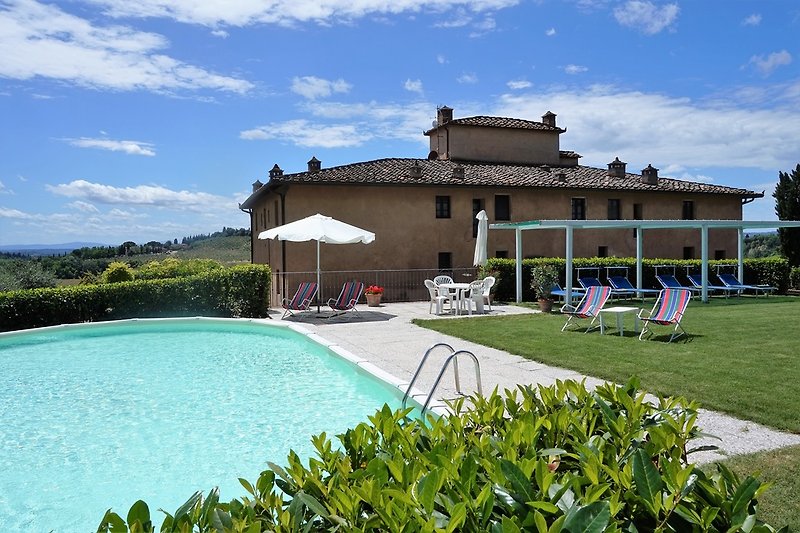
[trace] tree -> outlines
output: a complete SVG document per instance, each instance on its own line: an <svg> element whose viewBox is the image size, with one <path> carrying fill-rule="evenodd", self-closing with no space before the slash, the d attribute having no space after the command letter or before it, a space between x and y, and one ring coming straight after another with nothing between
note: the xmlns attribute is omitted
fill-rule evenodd
<svg viewBox="0 0 800 533"><path fill-rule="evenodd" d="M800 220L800 163L791 173L779 172L779 180L773 195L776 201L775 213L780 220ZM779 228L778 232L780 240L782 253L788 259L790 266L800 266L800 228Z"/></svg>

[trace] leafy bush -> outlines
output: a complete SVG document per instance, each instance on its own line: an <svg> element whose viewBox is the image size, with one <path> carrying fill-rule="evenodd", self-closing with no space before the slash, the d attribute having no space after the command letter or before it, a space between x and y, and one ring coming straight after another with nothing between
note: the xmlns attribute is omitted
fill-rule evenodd
<svg viewBox="0 0 800 533"><path fill-rule="evenodd" d="M790 268L787 260L780 257L770 257L744 260L744 282L748 284L765 284L778 287L778 292L783 293L789 287ZM701 260L649 259L644 259L642 263L643 287L661 287L655 278L657 266L664 265L674 266L679 279L685 280L685 271L700 272ZM514 259L505 259L491 258L484 268L500 272L496 293L499 301L513 301L515 297L516 264ZM599 268L601 282L606 278L607 267L627 267L629 280L636 286L636 258L605 257L603 258L574 258L573 268ZM566 277L566 261L562 258L523 259L522 278L523 301L534 301L535 293L531 286L531 269L538 265L553 265L558 269L560 282L565 285ZM717 267L736 268L737 260L713 260L708 262L711 273L715 272Z"/></svg>
<svg viewBox="0 0 800 533"><path fill-rule="evenodd" d="M219 262L211 259L195 259L181 260L174 258L167 258L161 261L150 261L139 268L136 273L137 279L163 279L185 277L211 272L217 270L221 270L223 267Z"/></svg>
<svg viewBox="0 0 800 533"><path fill-rule="evenodd" d="M271 273L269 267L264 265L242 265L190 277L164 280L142 280L94 285L85 285L0 293L0 331L4 331L69 323L141 317L193 316L197 315L235 317L264 317L268 315Z"/></svg>
<svg viewBox="0 0 800 533"><path fill-rule="evenodd" d="M312 439L317 455L305 465L293 451L285 468L272 464L254 484L241 479L248 496L223 504L214 489L205 500L198 491L173 514L166 515L161 532L216 531L337 531L470 532L733 531L767 532L775 530L756 519L757 499L767 486L752 477L741 479L721 465L713 476L687 462L691 440L699 434L695 424L697 406L680 399L662 399L652 406L633 381L623 387L606 384L589 393L580 382L568 381L535 390L526 387L487 397L473 397L471 406L460 400L451 405L459 414L428 418L427 423L404 418L411 410L393 412L386 406L365 422L339 436L337 447L324 433ZM131 507L126 520L109 510L103 518L98 532L153 531L148 505L140 500Z"/></svg>
<svg viewBox="0 0 800 533"><path fill-rule="evenodd" d="M0 261L0 292L7 291L30 289L42 287L56 287L56 279L52 272L45 269L40 262L27 260Z"/></svg>
<svg viewBox="0 0 800 533"><path fill-rule="evenodd" d="M800 289L800 267L794 267L791 269L789 286L795 289Z"/></svg>
<svg viewBox="0 0 800 533"><path fill-rule="evenodd" d="M115 261L110 264L102 274L101 279L103 283L118 283L132 281L134 280L134 273L130 266L126 262Z"/></svg>

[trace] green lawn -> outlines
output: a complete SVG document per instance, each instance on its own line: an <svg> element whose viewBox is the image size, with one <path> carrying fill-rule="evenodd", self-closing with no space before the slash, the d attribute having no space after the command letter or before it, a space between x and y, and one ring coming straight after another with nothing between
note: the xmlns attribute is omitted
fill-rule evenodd
<svg viewBox="0 0 800 533"><path fill-rule="evenodd" d="M484 317L460 320L418 320L418 325L548 364L574 369L585 374L622 383L633 375L639 376L644 390L667 395L681 395L700 402L704 407L796 433L800 432L800 297L740 298L714 299L708 304L691 302L682 323L690 334L689 342L680 339L667 345L667 335L660 335L649 341L639 341L633 331L620 338L616 333L602 336L597 332L559 331L565 320L560 314ZM755 473L774 485L760 498L759 517L773 525L788 525L793 532L800 530L800 446L778 450L734 457L726 461L727 465L742 476ZM626 315L626 327L630 327L632 319ZM620 305L642 305L629 302Z"/></svg>
<svg viewBox="0 0 800 533"><path fill-rule="evenodd" d="M789 297L735 297L728 299L716 298L707 304L691 302L682 323L691 336L689 342L679 339L667 345L667 328L660 329L652 340L639 341L631 330L622 337L616 335L616 329L602 337L597 330L584 335L583 330L560 332L565 319L560 313L477 318L458 320L418 320L418 325L555 366L570 368L585 374L622 383L634 375L639 377L645 390L666 395L681 395L700 402L705 408L721 411L779 429L800 432L800 341L800 299ZM627 327L632 327L632 316L625 316Z"/></svg>

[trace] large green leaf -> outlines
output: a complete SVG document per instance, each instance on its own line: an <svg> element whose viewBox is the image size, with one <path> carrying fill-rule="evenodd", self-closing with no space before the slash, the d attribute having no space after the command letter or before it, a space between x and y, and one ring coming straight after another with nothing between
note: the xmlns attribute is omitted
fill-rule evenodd
<svg viewBox="0 0 800 533"><path fill-rule="evenodd" d="M127 522L129 526L138 521L145 529L149 527L151 519L148 505L143 500L137 500L131 507L127 515Z"/></svg>
<svg viewBox="0 0 800 533"><path fill-rule="evenodd" d="M636 486L637 493L643 500L649 504L655 514L659 512L661 501L661 494L664 484L658 471L651 461L650 457L644 449L640 448L633 454L633 476Z"/></svg>
<svg viewBox="0 0 800 533"><path fill-rule="evenodd" d="M501 471L510 484L513 491L512 495L519 499L523 503L533 501L537 499L536 494L530 480L515 463L505 459L501 459L500 466Z"/></svg>
<svg viewBox="0 0 800 533"><path fill-rule="evenodd" d="M572 533L599 533L605 530L608 524L611 515L608 501L598 501L568 513L563 525L563 529Z"/></svg>

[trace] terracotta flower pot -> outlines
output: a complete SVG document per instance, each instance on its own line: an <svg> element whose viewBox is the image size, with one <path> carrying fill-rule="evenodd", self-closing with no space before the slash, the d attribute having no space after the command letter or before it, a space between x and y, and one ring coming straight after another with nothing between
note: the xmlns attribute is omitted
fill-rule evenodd
<svg viewBox="0 0 800 533"><path fill-rule="evenodd" d="M376 307L380 306L382 294L366 294L365 296L367 300L367 303L369 307Z"/></svg>
<svg viewBox="0 0 800 533"><path fill-rule="evenodd" d="M538 304L541 311L541 312L546 313L550 313L552 310L553 304L553 300L540 298L539 300L538 298Z"/></svg>

